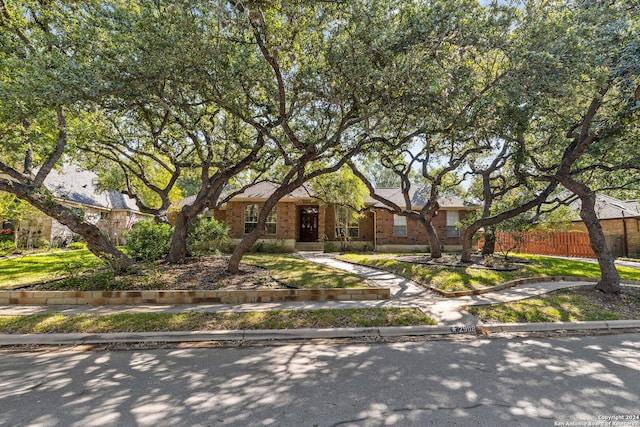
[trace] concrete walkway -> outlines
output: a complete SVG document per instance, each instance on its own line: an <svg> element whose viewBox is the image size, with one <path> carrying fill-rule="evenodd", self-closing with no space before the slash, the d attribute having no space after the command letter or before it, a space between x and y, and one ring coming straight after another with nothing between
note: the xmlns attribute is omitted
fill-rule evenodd
<svg viewBox="0 0 640 427"><path fill-rule="evenodd" d="M572 282L554 281L534 283L485 294L453 298L446 298L425 289L415 282L395 274L360 265L353 264L337 260L331 255L316 254L302 256L310 261L326 265L358 275L374 283L378 286L391 288L392 299L382 305L398 307L417 307L435 320L440 324L447 325L475 325L481 323L478 319L462 309L463 306L476 305L483 305L514 301L569 287L593 285L593 282Z"/></svg>
<svg viewBox="0 0 640 427"><path fill-rule="evenodd" d="M100 334L50 334L25 336L15 335L0 335L0 345L34 344L39 343L59 344L70 343L156 341L195 341L262 340L360 337L364 336L379 337L439 334L450 333L451 326L475 325L482 324L479 320L464 310L463 306L491 304L514 301L569 287L593 285L593 282L569 282L555 281L532 283L485 294L453 298L446 298L423 288L415 282L388 272L336 260L332 255L317 253L301 254L304 259L358 275L378 286L391 288L392 299L386 300L362 301L312 301L248 304L139 305L135 306L124 305L92 306L83 305L65 306L10 305L0 306L0 315L24 315L48 313L58 313L68 315L85 313L94 314L157 312L175 313L192 312L237 312L304 309L398 307L417 308L438 322L436 326L374 328L346 328L315 330L240 331ZM505 331L536 331L566 329L595 329L640 328L639 321L577 322L549 324L517 324L491 325L491 329Z"/></svg>

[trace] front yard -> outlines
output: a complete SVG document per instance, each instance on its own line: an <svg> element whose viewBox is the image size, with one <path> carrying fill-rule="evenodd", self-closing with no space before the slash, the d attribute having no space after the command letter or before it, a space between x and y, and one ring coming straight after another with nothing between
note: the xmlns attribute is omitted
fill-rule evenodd
<svg viewBox="0 0 640 427"><path fill-rule="evenodd" d="M355 275L304 260L291 255L252 254L245 256L240 275L230 275L225 272L226 258L221 256L200 256L178 265L154 264L140 265L127 274L115 276L101 261L86 250L75 250L0 260L0 289L69 290L232 289L283 288L343 288L368 286L367 282ZM104 332L245 329L313 328L426 325L436 323L416 309L372 308L304 311L300 310L239 313L188 313L180 314L162 313L66 316L55 314L28 316L0 316L0 333ZM399 259L399 254L345 254L337 258L390 271L418 282L449 291L476 289L493 286L512 279L537 276L599 277L598 264L538 256L522 256L514 271L494 270L473 266L456 265L456 260L450 257L436 263L417 263ZM489 324L497 322L549 322L626 319L640 319L640 287L624 287L622 295L603 295L589 286L552 292L542 296L506 304L466 307L468 311ZM619 267L622 280L640 280L640 269Z"/></svg>
<svg viewBox="0 0 640 427"><path fill-rule="evenodd" d="M450 292L480 289L494 286L515 279L531 277L568 276L591 278L596 278L600 276L598 264L573 260L531 255L518 255L513 264L514 270L504 270L483 268L478 264L466 266L458 263L454 256L446 255L442 261L431 264L426 264L404 261L397 258L405 258L405 254L348 254L337 257L343 260L386 270L415 281L441 290ZM640 270L626 267L617 267L622 280L640 280ZM428 255L423 256L427 259Z"/></svg>
<svg viewBox="0 0 640 427"><path fill-rule="evenodd" d="M180 289L182 290L209 289L308 288L344 288L365 287L369 284L360 277L345 272L297 258L291 255L251 254L244 257L240 273L236 275L226 273L226 258L222 256L206 256L194 257L181 264L171 265L161 263L139 264L128 273L117 276L103 265L101 261L87 250L74 250L0 260L0 289L8 290L17 288L33 290L124 290Z"/></svg>

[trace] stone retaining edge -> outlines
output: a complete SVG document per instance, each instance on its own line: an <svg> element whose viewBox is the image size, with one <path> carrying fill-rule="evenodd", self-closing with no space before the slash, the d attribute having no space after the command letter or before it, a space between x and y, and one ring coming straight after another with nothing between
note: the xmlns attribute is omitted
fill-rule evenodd
<svg viewBox="0 0 640 427"><path fill-rule="evenodd" d="M124 291L32 291L26 290L0 291L0 305L24 304L37 305L112 305L164 304L188 304L221 303L235 304L240 303L280 302L295 301L346 301L391 299L391 288L353 288L325 289L316 289L218 290L170 290Z"/></svg>

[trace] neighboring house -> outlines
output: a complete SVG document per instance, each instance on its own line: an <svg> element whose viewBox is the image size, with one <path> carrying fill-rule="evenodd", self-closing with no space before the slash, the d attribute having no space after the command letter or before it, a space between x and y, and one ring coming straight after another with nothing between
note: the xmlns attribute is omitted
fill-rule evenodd
<svg viewBox="0 0 640 427"><path fill-rule="evenodd" d="M384 209L382 204L372 199L366 201L367 208L359 219L348 221L348 209L320 203L307 187L301 187L281 199L271 213L266 224L267 232L260 241L283 246L287 251L302 250L320 250L340 247L344 234L348 234L350 244L359 249L384 251L397 250L426 250L428 245L425 229L418 221L394 214ZM209 214L229 225L231 238L238 241L255 227L260 210L265 201L276 188L275 184L264 182L252 186ZM443 196L439 201L441 208L434 222L441 244L447 250L461 249L461 233L457 226L465 217L468 211L479 208L453 196ZM400 189L379 189L380 195L404 207L404 201ZM415 210L419 210L426 200L423 192L416 191L411 194L412 204ZM336 226L347 223L346 227Z"/></svg>
<svg viewBox="0 0 640 427"><path fill-rule="evenodd" d="M515 252L545 255L554 255L578 257L596 257L590 246L588 233L585 225L578 215L581 206L579 198L569 205L574 212L574 217L570 231L534 231L527 233L497 233L496 249L511 248ZM624 201L602 194L597 194L595 207L596 213L601 225L608 247L615 257L640 257L640 208L637 201Z"/></svg>
<svg viewBox="0 0 640 427"><path fill-rule="evenodd" d="M116 244L123 243L122 233L131 227L134 222L149 215L140 213L132 199L116 191L98 192L93 184L97 177L95 173L82 169L75 165L65 164L61 171L52 170L44 181L44 185L51 191L56 201L71 208L84 218L85 222L94 224ZM25 246L37 245L43 239L53 246L62 246L72 241L73 234L70 229L53 219L39 212L35 215L31 215L16 222L15 230L17 242Z"/></svg>
<svg viewBox="0 0 640 427"><path fill-rule="evenodd" d="M614 256L621 257L636 257L640 256L640 207L638 201L624 201L602 194L597 194L595 209L607 241L608 246ZM571 206L576 212L577 219L573 220L573 230L577 231L586 232L586 227L578 215L579 210L581 205L578 199Z"/></svg>

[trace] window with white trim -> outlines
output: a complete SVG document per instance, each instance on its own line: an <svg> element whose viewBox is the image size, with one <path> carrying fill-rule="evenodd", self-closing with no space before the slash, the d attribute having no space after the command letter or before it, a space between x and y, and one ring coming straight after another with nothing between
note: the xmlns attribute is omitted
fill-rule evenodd
<svg viewBox="0 0 640 427"><path fill-rule="evenodd" d="M457 226L459 223L459 211L446 211L446 223L447 237L460 237L460 231Z"/></svg>
<svg viewBox="0 0 640 427"><path fill-rule="evenodd" d="M406 216L394 214L393 220L394 222L393 228L393 232L394 236L401 237L407 237L407 218Z"/></svg>
<svg viewBox="0 0 640 427"><path fill-rule="evenodd" d="M352 211L348 208L343 206L339 206L337 210L337 215L335 227L335 233L336 237L342 237L349 236L347 237L357 238L359 235L359 219L353 215L352 216Z"/></svg>
<svg viewBox="0 0 640 427"><path fill-rule="evenodd" d="M244 212L244 233L247 234L256 228L258 219L258 206L254 204L253 205L249 205L245 207Z"/></svg>
<svg viewBox="0 0 640 427"><path fill-rule="evenodd" d="M266 234L270 234L272 235L277 233L277 207L274 207L271 211L267 217L266 222Z"/></svg>

